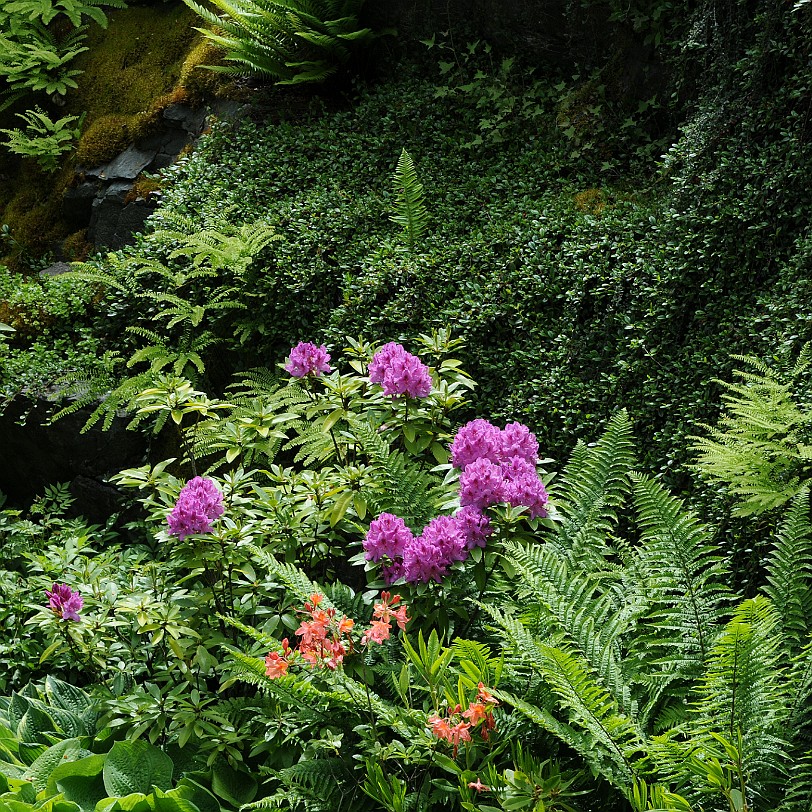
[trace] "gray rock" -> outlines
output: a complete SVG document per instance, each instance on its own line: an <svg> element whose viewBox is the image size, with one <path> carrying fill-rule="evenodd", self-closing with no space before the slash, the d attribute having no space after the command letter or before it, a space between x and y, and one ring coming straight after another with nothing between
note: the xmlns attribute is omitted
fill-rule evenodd
<svg viewBox="0 0 812 812"><path fill-rule="evenodd" d="M52 277L57 276L69 272L73 269L70 264L63 262L57 262L39 272L39 277Z"/></svg>
<svg viewBox="0 0 812 812"><path fill-rule="evenodd" d="M105 166L92 169L91 173L104 180L128 179L133 180L149 165L155 156L155 150L141 150L134 145L130 147Z"/></svg>
<svg viewBox="0 0 812 812"><path fill-rule="evenodd" d="M138 432L125 430L127 419L117 418L108 432L103 432L99 423L85 433L79 434L89 415L87 408L65 417L53 424L45 423L54 405L45 398L32 402L21 396L14 400L0 416L0 488L13 503L22 504L41 493L46 485L83 478L100 481L105 477L125 468L141 464L146 453L146 439ZM109 508L109 492L97 510L87 505L77 505L80 512L92 515L100 515ZM18 422L27 412L28 416L24 426Z"/></svg>
<svg viewBox="0 0 812 812"><path fill-rule="evenodd" d="M172 125L181 129L192 135L199 135L203 128L206 116L206 110L201 108L195 109L183 104L171 104L163 112L163 119Z"/></svg>

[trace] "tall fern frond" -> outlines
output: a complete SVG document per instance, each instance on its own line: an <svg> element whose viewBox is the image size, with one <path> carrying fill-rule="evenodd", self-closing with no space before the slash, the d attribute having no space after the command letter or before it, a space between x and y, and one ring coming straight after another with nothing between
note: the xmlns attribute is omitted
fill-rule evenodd
<svg viewBox="0 0 812 812"><path fill-rule="evenodd" d="M581 736L569 736L571 745L579 747L578 751L591 767L621 789L630 786L636 775L646 748L642 733L628 716L620 711L614 699L584 659L561 636L551 644L535 639L518 619L494 607L482 604L484 608L504 632L519 658L536 670L555 695L559 707L567 717L567 725L573 729L583 731ZM551 721L542 713L546 725Z"/></svg>
<svg viewBox="0 0 812 812"><path fill-rule="evenodd" d="M642 534L639 560L646 591L650 598L650 627L653 634L640 637L640 643L663 663L667 661L674 676L691 679L701 674L714 642L730 594L724 583L726 576L725 564L712 542L711 534L685 507L682 501L672 496L656 481L636 474L631 474L633 497Z"/></svg>
<svg viewBox="0 0 812 812"><path fill-rule="evenodd" d="M424 234L428 225L428 213L425 206L424 189L417 176L412 158L404 147L398 161L394 175L394 183L395 199L394 206L395 212L391 217L392 221L402 228L402 233L408 242L410 250L414 252L416 244Z"/></svg>
<svg viewBox="0 0 812 812"><path fill-rule="evenodd" d="M556 504L565 519L553 541L574 562L592 560L594 568L603 568L606 537L616 522L616 510L622 503L628 492L628 475L634 464L631 423L625 409L612 416L604 434L592 449L576 448L562 478L563 487L556 491Z"/></svg>
<svg viewBox="0 0 812 812"><path fill-rule="evenodd" d="M742 738L741 758L752 787L763 793L784 775L783 761L787 744L780 735L787 713L786 684L781 682L782 669L780 659L780 615L767 597L758 596L742 602L709 653L708 664L699 689L700 698L692 725L698 737L706 731L716 731L730 741L736 741L740 733Z"/></svg>
<svg viewBox="0 0 812 812"><path fill-rule="evenodd" d="M810 493L808 487L803 487L794 498L789 511L777 535L775 546L766 563L768 584L762 590L772 601L781 618L781 627L788 655L796 652L812 631L812 526L809 521Z"/></svg>
<svg viewBox="0 0 812 812"><path fill-rule="evenodd" d="M552 545L526 545L506 540L504 556L520 577L517 582L520 603L532 607L530 613L538 613L534 623L539 637L565 641L602 681L619 708L629 713L633 706L629 678L624 672L620 640L636 614L625 611L628 605L634 602L633 596L617 596L600 581L581 571L572 572L565 559Z"/></svg>

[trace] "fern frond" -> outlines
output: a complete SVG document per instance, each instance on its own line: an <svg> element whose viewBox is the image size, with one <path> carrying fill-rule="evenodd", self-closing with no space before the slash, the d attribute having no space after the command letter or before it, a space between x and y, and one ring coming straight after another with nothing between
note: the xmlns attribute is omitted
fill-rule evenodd
<svg viewBox="0 0 812 812"><path fill-rule="evenodd" d="M789 501L812 476L812 413L798 403L794 391L797 382L809 366L810 351L807 345L791 369L773 369L757 359L744 356L733 356L753 369L755 373L739 370L733 373L745 383L718 382L727 390L723 397L725 411L717 427L704 426L709 436L690 438L695 441L693 449L698 452L696 469L711 481L723 483L743 502L734 509L737 515L747 515L773 509Z"/></svg>
<svg viewBox="0 0 812 812"><path fill-rule="evenodd" d="M724 562L713 545L711 535L685 507L682 501L671 496L657 481L632 473L633 496L642 533L639 561L646 590L651 602L650 623L652 635L640 640L652 657L669 663L675 675L692 679L702 671L718 632L718 625L723 616L730 592L725 585L726 571Z"/></svg>
<svg viewBox="0 0 812 812"><path fill-rule="evenodd" d="M408 241L410 250L414 252L417 241L423 236L428 224L428 213L425 206L423 186L418 179L412 158L404 147L398 160L394 176L395 201L394 206L395 212L391 217L392 221L401 226L403 235Z"/></svg>
<svg viewBox="0 0 812 812"><path fill-rule="evenodd" d="M609 421L606 431L593 448L577 448L565 470L562 480L563 487L556 491L556 504L565 519L553 541L574 562L579 562L587 569L603 568L606 549L606 537L616 522L616 510L622 503L628 491L628 475L634 464L631 423L625 410L615 414Z"/></svg>
<svg viewBox="0 0 812 812"><path fill-rule="evenodd" d="M699 689L700 698L692 724L697 736L701 737L707 731L716 731L730 741L736 741L740 733L742 738L741 758L751 784L757 791L764 792L783 772L783 760L787 744L780 736L787 716L786 686L781 681L782 670L779 647L780 615L767 597L758 596L742 602L709 653L708 666Z"/></svg>
<svg viewBox="0 0 812 812"><path fill-rule="evenodd" d="M803 487L794 498L789 511L778 533L775 546L766 563L767 584L762 591L770 598L781 617L781 627L788 654L794 654L812 630L812 526L809 521L810 492L808 487Z"/></svg>
<svg viewBox="0 0 812 812"><path fill-rule="evenodd" d="M488 612L505 633L521 659L539 673L555 695L559 706L567 716L569 726L589 736L589 746L585 748L581 745L577 751L592 766L619 788L628 787L634 779L646 749L643 734L628 716L619 711L617 704L581 656L564 642L553 645L539 641L529 634L520 621L495 607L482 604L483 609ZM570 737L572 745L576 746L581 739ZM545 715L545 724L551 724Z"/></svg>

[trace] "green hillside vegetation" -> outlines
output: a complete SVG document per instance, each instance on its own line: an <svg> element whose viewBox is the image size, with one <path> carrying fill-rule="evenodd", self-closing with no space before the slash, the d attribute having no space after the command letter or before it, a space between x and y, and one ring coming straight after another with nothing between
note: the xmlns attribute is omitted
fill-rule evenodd
<svg viewBox="0 0 812 812"><path fill-rule="evenodd" d="M54 399L54 420L79 411L104 431L123 415L151 448L143 463L111 476L125 513L97 526L72 516L69 486L53 484L33 503L0 509L0 804L13 812L246 812L257 809L315 812L759 812L812 810L812 481L810 154L812 3L699 4L587 2L566 11L571 51L511 54L480 35L473 20L433 31L375 37L358 2L290 3L216 5L228 18L199 40L201 19L183 5L113 10L74 62L85 73L64 114L87 113L75 153L50 176L26 162L19 177L31 177L2 213L9 267L0 266L0 399L24 405L41 392ZM133 245L89 256L58 278L35 274L59 230L56 201L75 161L109 158L173 100L204 100L225 91L251 103L236 123L215 122L192 150L142 188L159 193L159 206ZM210 45L226 33L246 70L230 87L225 73L194 68L221 59ZM283 84L327 76L329 84L290 88ZM602 48L583 44L602 25Z"/></svg>

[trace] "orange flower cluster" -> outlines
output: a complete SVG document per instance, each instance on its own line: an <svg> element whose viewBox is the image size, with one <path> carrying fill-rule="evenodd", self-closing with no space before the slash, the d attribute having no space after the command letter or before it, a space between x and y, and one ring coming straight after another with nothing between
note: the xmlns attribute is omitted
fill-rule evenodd
<svg viewBox="0 0 812 812"><path fill-rule="evenodd" d="M334 608L325 609L319 608L324 599L323 595L317 593L310 596L303 608L306 616L295 633L300 639L297 650L291 649L287 637L282 642L282 652L271 652L265 657L266 676L275 679L287 674L292 656L296 653L313 667L322 666L334 671L340 666L346 655L355 649L351 633L355 625L355 621L343 615L339 619ZM383 592L380 603L375 603L372 626L361 637L361 646L373 643L382 644L390 635L391 621L395 620L400 629L404 631L408 619L405 605L393 609L401 600L399 595L392 596L387 592Z"/></svg>
<svg viewBox="0 0 812 812"><path fill-rule="evenodd" d="M499 704L481 681L478 685L478 691L476 701L470 702L467 710L463 711L462 706L458 704L453 708L448 710L445 718L436 713L431 714L428 718L428 724L433 734L438 738L449 742L453 745L455 758L461 742L468 742L472 741L471 730L478 727L478 732L482 739L488 741L491 730L495 729L495 724L492 709Z"/></svg>

